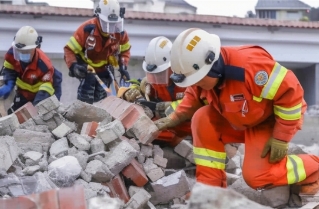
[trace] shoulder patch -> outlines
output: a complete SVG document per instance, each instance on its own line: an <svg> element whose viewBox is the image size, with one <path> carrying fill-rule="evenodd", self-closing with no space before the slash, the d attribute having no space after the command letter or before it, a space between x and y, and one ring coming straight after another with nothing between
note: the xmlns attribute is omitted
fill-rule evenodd
<svg viewBox="0 0 319 209"><path fill-rule="evenodd" d="M44 60L38 59L37 65L38 67L44 74L48 72L49 71L48 66L42 61Z"/></svg>
<svg viewBox="0 0 319 209"><path fill-rule="evenodd" d="M255 83L260 86L265 85L267 83L268 79L268 75L266 71L262 70L260 71L258 71L255 76L254 79Z"/></svg>
<svg viewBox="0 0 319 209"><path fill-rule="evenodd" d="M85 31L83 32L91 33L91 31L95 29L96 26L93 24L89 24L85 26L84 26L83 30Z"/></svg>

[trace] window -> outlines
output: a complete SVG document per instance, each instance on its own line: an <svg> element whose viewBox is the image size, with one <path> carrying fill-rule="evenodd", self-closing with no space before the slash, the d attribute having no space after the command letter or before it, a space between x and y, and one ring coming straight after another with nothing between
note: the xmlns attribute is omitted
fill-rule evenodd
<svg viewBox="0 0 319 209"><path fill-rule="evenodd" d="M272 19L276 19L276 11L274 10L260 10L259 13L259 18Z"/></svg>

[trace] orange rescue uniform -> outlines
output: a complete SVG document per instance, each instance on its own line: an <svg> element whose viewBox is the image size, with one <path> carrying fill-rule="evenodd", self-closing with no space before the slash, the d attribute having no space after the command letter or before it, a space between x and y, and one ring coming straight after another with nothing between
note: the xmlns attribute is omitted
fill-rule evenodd
<svg viewBox="0 0 319 209"><path fill-rule="evenodd" d="M13 70L12 71L7 79L8 80L16 80L17 89L17 93L21 95L29 101L33 101L36 95L40 90L48 92L52 96L55 91L53 87L53 83L54 67L49 59L41 49L37 48L36 49L34 56L31 62L27 64L26 68L23 69L20 62L14 59L13 51L12 46L5 56L4 67L9 70ZM17 77L13 76L17 74ZM12 75L12 78L9 76Z"/></svg>
<svg viewBox="0 0 319 209"><path fill-rule="evenodd" d="M65 58L66 63L69 69L71 67L72 63L77 62L77 56L84 62L94 67L97 73L101 72L106 71L105 66L109 64L117 68L119 64L124 64L126 67L130 58L130 50L131 46L129 42L129 38L126 31L117 34L113 34L113 38L109 37L105 37L101 35L100 31L100 27L99 23L98 18L93 18L83 23L74 33L67 44L64 48ZM95 46L90 50L87 45L87 40L90 35L93 35L96 41ZM87 56L85 56L85 49L86 50Z"/></svg>
<svg viewBox="0 0 319 209"><path fill-rule="evenodd" d="M221 47L221 54L224 64L224 81L212 90L204 90L195 86L186 88L184 99L172 115L172 118L186 115L192 119L193 146L194 159L197 166L196 173L197 181L214 186L226 187L225 162L227 157L223 146L227 143L245 143L245 158L243 164L243 176L247 184L254 189L298 183L303 184L312 183L318 179L319 157L312 155L303 154L297 155L288 155L281 161L272 165L268 161L269 154L265 159L260 157L267 140L271 137L288 142L292 139L296 132L301 129L303 115L307 106L303 98L303 90L298 80L293 73L275 61L269 53L259 46L242 46L240 47ZM202 107L203 102L210 104Z"/></svg>

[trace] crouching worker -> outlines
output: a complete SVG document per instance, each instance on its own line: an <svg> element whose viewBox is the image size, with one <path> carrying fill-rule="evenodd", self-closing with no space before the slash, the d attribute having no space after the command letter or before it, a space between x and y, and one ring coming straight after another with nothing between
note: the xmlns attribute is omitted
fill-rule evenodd
<svg viewBox="0 0 319 209"><path fill-rule="evenodd" d="M12 107L8 110L8 114L10 114L24 105L28 102L32 102L33 106L37 104L41 101L55 94L58 99L60 99L62 92L61 86L62 80L62 73L55 69L47 55L39 48L42 41L42 37L37 35L38 34L34 28L30 26L24 26L19 29L15 36L11 47L6 54L3 69L4 85L0 87L0 97L7 98L14 89L15 85L17 86L16 96L15 96Z"/></svg>
<svg viewBox="0 0 319 209"><path fill-rule="evenodd" d="M185 89L178 86L169 78L172 73L170 68L171 64L170 59L170 53L172 45L171 41L165 37L160 36L151 40L146 50L145 59L142 66L146 75L139 84L141 85L132 84L129 88L125 87L121 87L118 93L118 97L130 102L137 102L150 108L154 112L155 118L153 119L159 119L173 112L182 100ZM181 124L168 130L162 131L157 140L168 141L170 145L175 146L185 137L191 134L190 121L186 121Z"/></svg>

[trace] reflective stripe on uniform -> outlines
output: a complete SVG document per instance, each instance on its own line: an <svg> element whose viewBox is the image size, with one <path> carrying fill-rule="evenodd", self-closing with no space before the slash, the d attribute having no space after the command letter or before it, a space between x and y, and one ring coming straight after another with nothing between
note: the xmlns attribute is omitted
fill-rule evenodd
<svg viewBox="0 0 319 209"><path fill-rule="evenodd" d="M129 50L131 46L129 42L126 43L122 45L120 45L120 52L123 52Z"/></svg>
<svg viewBox="0 0 319 209"><path fill-rule="evenodd" d="M171 102L170 106L165 110L165 115L167 116L174 112L179 104L183 101L182 100L179 100Z"/></svg>
<svg viewBox="0 0 319 209"><path fill-rule="evenodd" d="M257 102L261 102L262 100L262 98L254 96L253 95L253 100Z"/></svg>
<svg viewBox="0 0 319 209"><path fill-rule="evenodd" d="M73 35L68 42L67 45L74 53L80 55L83 61L85 61L85 62L93 67L94 67L98 68L103 66L104 65L108 64L109 63L105 60L95 63L90 59L86 58L83 52L82 51L82 47L77 41L74 37Z"/></svg>
<svg viewBox="0 0 319 209"><path fill-rule="evenodd" d="M283 107L275 105L274 108L274 114L283 119L284 120L297 120L301 118L302 112L302 103L299 104L293 107L287 108L288 107Z"/></svg>
<svg viewBox="0 0 319 209"><path fill-rule="evenodd" d="M19 78L17 78L16 83L17 86L22 89L25 90L29 91L33 93L37 93L40 89L41 90L48 92L51 96L53 95L55 90L50 82L39 82L33 85L26 83Z"/></svg>
<svg viewBox="0 0 319 209"><path fill-rule="evenodd" d="M14 66L12 64L5 60L4 63L4 67L8 69L14 70Z"/></svg>
<svg viewBox="0 0 319 209"><path fill-rule="evenodd" d="M267 82L263 88L261 93L260 97L271 100L274 98L285 76L288 71L285 67L281 66L277 61L271 73Z"/></svg>
<svg viewBox="0 0 319 209"><path fill-rule="evenodd" d="M48 92L50 95L51 96L53 95L55 91L52 85L52 83L48 82L43 83L41 86L40 84L39 90L40 92L40 90Z"/></svg>
<svg viewBox="0 0 319 209"><path fill-rule="evenodd" d="M196 165L199 165L212 168L221 169L225 169L226 165L225 166L226 160L226 153L224 152L218 152L211 150L203 148L193 147L194 159Z"/></svg>
<svg viewBox="0 0 319 209"><path fill-rule="evenodd" d="M303 181L305 178L306 180L306 173L302 159L296 155L288 155L287 158L286 169L287 167L287 180L288 184L292 184Z"/></svg>

